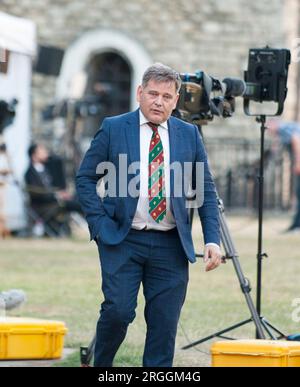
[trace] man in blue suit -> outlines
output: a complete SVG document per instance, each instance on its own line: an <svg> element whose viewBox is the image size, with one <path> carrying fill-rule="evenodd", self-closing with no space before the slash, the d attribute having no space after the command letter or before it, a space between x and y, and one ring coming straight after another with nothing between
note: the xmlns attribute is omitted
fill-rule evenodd
<svg viewBox="0 0 300 387"><path fill-rule="evenodd" d="M202 205L198 209L205 242L204 259L206 263L206 272L215 268L221 263L219 219L215 187L208 167L206 154L197 127L170 116L177 103L181 83L180 76L172 69L161 64L154 64L147 69L136 93L140 108L134 112L108 118L104 120L83 160L77 175L77 192L89 226L91 238L97 242L100 258L104 299L101 308L97 328L94 365L100 367L111 367L117 351L126 335L128 325L134 320L139 288L142 282L145 301L145 316L147 331L143 359L143 367L172 366L178 320L185 297L188 280L188 262L196 262L188 214L186 191L178 195L178 187L182 188L186 184L174 171L173 164L183 168L186 162L193 167L190 175L183 170L183 179L187 178L191 187L202 183L204 197ZM97 193L97 183L102 176L110 188L101 200ZM197 164L202 165L202 180L199 176Z"/></svg>

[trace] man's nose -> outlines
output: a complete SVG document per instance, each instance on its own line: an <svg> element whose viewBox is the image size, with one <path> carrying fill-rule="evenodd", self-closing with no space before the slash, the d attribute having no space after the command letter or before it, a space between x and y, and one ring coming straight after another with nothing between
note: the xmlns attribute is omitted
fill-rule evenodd
<svg viewBox="0 0 300 387"><path fill-rule="evenodd" d="M162 96L159 95L159 97L158 95L155 101L155 105L157 106L161 106L162 104Z"/></svg>

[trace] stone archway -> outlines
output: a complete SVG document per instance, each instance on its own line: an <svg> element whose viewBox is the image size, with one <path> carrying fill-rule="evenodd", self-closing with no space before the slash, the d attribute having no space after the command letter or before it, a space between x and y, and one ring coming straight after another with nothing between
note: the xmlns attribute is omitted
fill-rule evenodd
<svg viewBox="0 0 300 387"><path fill-rule="evenodd" d="M132 111L137 105L135 99L136 89L140 82L144 71L152 62L150 55L146 51L137 41L118 31L114 30L109 30L97 29L85 33L79 38L71 44L65 53L60 75L57 82L56 96L58 100L69 98L73 79L79 74L84 71L91 58L98 54L109 52L116 52L126 60L130 66L132 71L131 84L131 96L130 107Z"/></svg>

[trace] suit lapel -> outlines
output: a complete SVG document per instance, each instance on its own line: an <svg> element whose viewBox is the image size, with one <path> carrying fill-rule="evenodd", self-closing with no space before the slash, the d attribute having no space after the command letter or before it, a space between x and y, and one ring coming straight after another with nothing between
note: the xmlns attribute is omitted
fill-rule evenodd
<svg viewBox="0 0 300 387"><path fill-rule="evenodd" d="M168 120L169 136L169 144L170 162L170 166L173 162L178 161L178 157L177 152L178 154L179 138L179 129L175 120L174 121L172 117ZM170 170L170 196L173 197L174 189L174 174L173 170Z"/></svg>
<svg viewBox="0 0 300 387"><path fill-rule="evenodd" d="M128 153L128 159L129 164L133 162L140 161L140 136L139 113L139 109L138 109L132 113L128 118L126 123L126 127L125 129L127 145Z"/></svg>

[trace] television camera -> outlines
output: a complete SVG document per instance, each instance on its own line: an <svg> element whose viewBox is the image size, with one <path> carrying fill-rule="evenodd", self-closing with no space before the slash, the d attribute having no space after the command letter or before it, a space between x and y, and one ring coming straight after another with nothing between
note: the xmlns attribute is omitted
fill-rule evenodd
<svg viewBox="0 0 300 387"><path fill-rule="evenodd" d="M261 103L267 101L272 101L278 103L277 112L267 115L278 115L282 114L285 99L287 94L287 85L288 67L290 63L290 51L286 49L275 49L267 47L261 49L255 48L249 50L248 69L244 73L244 80L236 78L226 78L221 81L209 75L202 71L198 71L193 74L184 73L180 75L182 82L179 99L175 110L174 115L187 121L205 125L209 121L213 120L214 116L218 116L226 118L231 117L235 110L235 97L242 96L244 99L244 110L247 115L257 115L250 112L250 101Z"/></svg>

